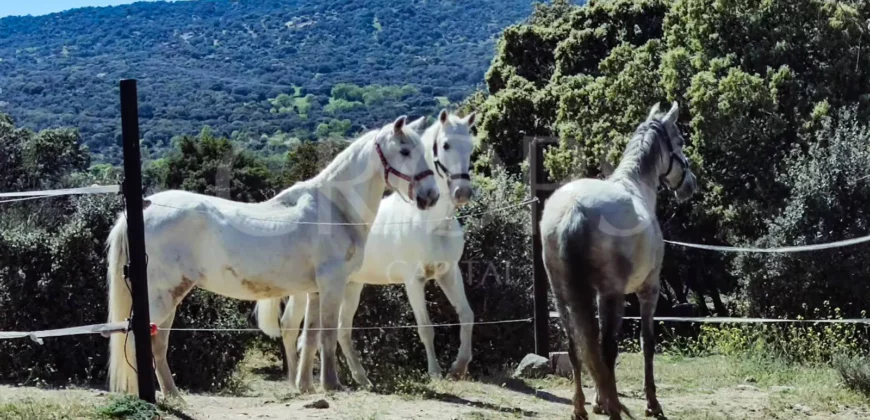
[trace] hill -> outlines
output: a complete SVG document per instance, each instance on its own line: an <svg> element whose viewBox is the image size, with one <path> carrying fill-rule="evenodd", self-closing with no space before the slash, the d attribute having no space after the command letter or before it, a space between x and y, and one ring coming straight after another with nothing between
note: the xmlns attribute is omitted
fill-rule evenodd
<svg viewBox="0 0 870 420"><path fill-rule="evenodd" d="M279 148L298 140L353 133L405 113L412 115L432 114L448 103L457 102L480 86L494 52L494 41L503 28L528 16L533 7L529 0L480 0L473 2L446 0L416 0L398 3L386 0L290 0L206 1L141 3L107 8L85 8L39 17L12 17L0 19L0 111L14 117L18 124L34 129L62 126L78 127L96 162L118 163L120 156L120 130L117 81L123 78L138 78L143 143L156 155L167 149L173 136L194 133L209 125L216 134L230 136L252 149Z"/></svg>

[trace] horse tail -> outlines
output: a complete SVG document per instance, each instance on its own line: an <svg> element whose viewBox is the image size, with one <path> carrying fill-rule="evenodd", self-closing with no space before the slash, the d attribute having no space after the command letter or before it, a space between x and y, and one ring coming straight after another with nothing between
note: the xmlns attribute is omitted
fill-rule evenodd
<svg viewBox="0 0 870 420"><path fill-rule="evenodd" d="M577 353L606 398L618 401L615 377L605 363L599 339L599 325L595 315L595 306L596 291L589 281L590 274L595 272L595 267L590 266L589 256L590 233L589 220L580 208L571 208L560 223L559 253L564 265L566 276L563 287L565 291L564 296L571 310L562 316L571 323L565 326L574 337L573 344ZM630 418L635 418L621 402L617 402L620 411L625 413Z"/></svg>
<svg viewBox="0 0 870 420"><path fill-rule="evenodd" d="M124 215L120 215L110 233L107 240L108 254L108 269L109 307L108 322L113 323L125 322L131 315L132 303L131 291L124 275L124 268L128 261L127 221ZM123 334L114 334L110 336L108 377L110 392L138 394L138 385L135 370L136 359L133 335L129 333Z"/></svg>
<svg viewBox="0 0 870 420"><path fill-rule="evenodd" d="M281 337L281 328L280 324L281 312L281 298L268 299L258 300L255 307L256 316L258 328L267 335L274 338Z"/></svg>

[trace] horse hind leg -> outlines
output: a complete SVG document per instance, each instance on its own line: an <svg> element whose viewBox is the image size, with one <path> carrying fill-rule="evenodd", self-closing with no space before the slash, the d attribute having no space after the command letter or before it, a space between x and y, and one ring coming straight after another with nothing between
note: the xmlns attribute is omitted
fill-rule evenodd
<svg viewBox="0 0 870 420"><path fill-rule="evenodd" d="M606 349L599 341L600 327L595 318L595 301L596 291L589 283L587 278L577 278L573 275L561 280L560 288L564 306L568 308L568 317L569 322L565 329L571 329L573 334L576 354L583 360L595 382L597 404L593 406L593 411L599 414L607 413L611 420L620 420L622 411L626 413L628 417L633 418L629 411L621 404L618 397L613 369L609 366L611 358L615 362L615 352ZM576 267L568 271L572 273L584 273L577 275L588 276L588 267ZM575 404L575 416L580 418L585 409L580 410ZM611 334L611 322L604 334ZM575 262L565 264L576 264Z"/></svg>
<svg viewBox="0 0 870 420"><path fill-rule="evenodd" d="M609 296L600 296L598 302L598 308L600 324L602 350L605 366L609 371L610 376L615 379L615 367L618 354L618 335L621 328L622 320L624 313L625 298L623 294L619 293ZM601 394L599 389L596 389L596 403L593 407L593 411L597 414L608 414L608 410L605 410L606 402L601 401Z"/></svg>
<svg viewBox="0 0 870 420"><path fill-rule="evenodd" d="M301 296L289 296L283 313L280 322L282 329L281 333L285 356L288 380L294 389L298 369L297 344L297 340L300 334L299 327L306 315L306 307L302 305Z"/></svg>
<svg viewBox="0 0 870 420"><path fill-rule="evenodd" d="M149 308L151 321L159 326L158 332L151 340L154 365L158 382L165 398L170 399L183 400L172 376L168 363L167 356L170 332L173 325L177 307L183 300L196 286L196 282L185 276L180 276L180 283L167 292L158 293L152 298L149 291L150 304Z"/></svg>
<svg viewBox="0 0 870 420"><path fill-rule="evenodd" d="M582 362L578 355L581 350L576 341L577 340L575 329L571 326L570 317L565 306L565 298L556 293L556 297L558 311L567 335L568 343L568 352L569 360L572 366L575 391L573 399L574 409L573 420L588 420L588 413L585 407L586 401L584 391L582 387Z"/></svg>
<svg viewBox="0 0 870 420"><path fill-rule="evenodd" d="M574 375L573 420L588 420L589 416L585 406L586 400L581 380L582 364L580 356L584 352L578 341L584 338L577 329L572 315L573 311L589 309L577 307L578 302L572 298L569 288L573 279L568 278L563 261L550 261L546 256L546 249L544 255L545 269L554 293L555 301L560 317L568 339L568 352ZM567 309L570 304L571 310Z"/></svg>
<svg viewBox="0 0 870 420"><path fill-rule="evenodd" d="M307 306L304 321L302 341L302 350L298 368L296 375L296 385L298 390L303 393L310 393L315 391L313 383L313 362L317 347L320 334L320 331L316 329L320 327L320 297L317 292L307 294Z"/></svg>
<svg viewBox="0 0 870 420"><path fill-rule="evenodd" d="M175 309L173 309L166 319L159 325L159 330L156 336L152 337L152 351L158 383L163 391L164 398L181 400L181 395L174 382L168 363L167 356L170 332L175 316Z"/></svg>

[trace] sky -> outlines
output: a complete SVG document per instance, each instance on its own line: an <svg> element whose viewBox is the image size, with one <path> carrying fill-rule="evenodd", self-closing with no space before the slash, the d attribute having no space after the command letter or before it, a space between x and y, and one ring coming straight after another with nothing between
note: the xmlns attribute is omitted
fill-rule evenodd
<svg viewBox="0 0 870 420"><path fill-rule="evenodd" d="M0 0L0 17L23 15L41 15L58 12L80 7L101 6L108 6L124 4L128 4L143 0ZM144 0L146 1L156 1L154 0Z"/></svg>

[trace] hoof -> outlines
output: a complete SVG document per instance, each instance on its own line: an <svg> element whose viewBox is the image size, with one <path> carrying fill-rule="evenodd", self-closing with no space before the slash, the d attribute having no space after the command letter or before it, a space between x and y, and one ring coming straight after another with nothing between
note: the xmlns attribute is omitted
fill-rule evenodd
<svg viewBox="0 0 870 420"><path fill-rule="evenodd" d="M586 410L584 409L580 411L575 411L572 416L572 420L589 420L589 416Z"/></svg>
<svg viewBox="0 0 870 420"><path fill-rule="evenodd" d="M467 374L467 363L460 364L454 363L451 367L449 372L449 376L453 379L458 380L465 378Z"/></svg>
<svg viewBox="0 0 870 420"><path fill-rule="evenodd" d="M608 413L607 412L602 406L597 403L594 403L592 409L593 409L593 413L600 415L605 415Z"/></svg>
<svg viewBox="0 0 870 420"><path fill-rule="evenodd" d="M316 392L315 388L312 383L308 382L304 383L301 383L297 384L297 389L299 393L304 394L314 393Z"/></svg>
<svg viewBox="0 0 870 420"><path fill-rule="evenodd" d="M429 377L432 379L440 379L444 376L443 375L442 371L439 369L435 370L430 369L428 373Z"/></svg>
<svg viewBox="0 0 870 420"><path fill-rule="evenodd" d="M322 382L323 390L326 392L343 392L347 389L337 380L326 380Z"/></svg>
<svg viewBox="0 0 870 420"><path fill-rule="evenodd" d="M652 417L658 419L666 419L665 415L664 417L663 411L661 407L658 407L654 408L647 408L645 411L645 416L648 417Z"/></svg>
<svg viewBox="0 0 870 420"><path fill-rule="evenodd" d="M162 398L163 402L170 405L179 406L183 407L187 405L186 402L179 392L173 392L175 393L164 394Z"/></svg>

